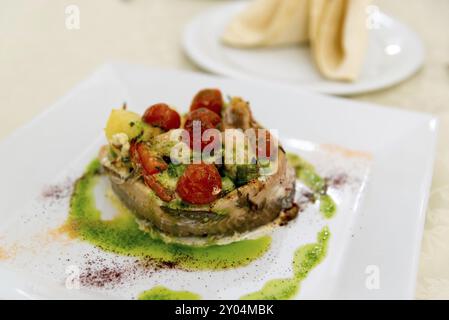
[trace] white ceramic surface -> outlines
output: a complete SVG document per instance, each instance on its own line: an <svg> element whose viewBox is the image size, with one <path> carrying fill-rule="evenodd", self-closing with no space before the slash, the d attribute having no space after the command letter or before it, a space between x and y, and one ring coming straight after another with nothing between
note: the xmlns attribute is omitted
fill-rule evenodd
<svg viewBox="0 0 449 320"><path fill-rule="evenodd" d="M354 298L369 299L413 297L424 218L432 172L437 124L436 119L429 115L388 109L338 98L332 98L278 86L177 71L150 69L126 64L113 64L102 67L91 77L83 82L46 112L0 143L1 150L8 150L8 157L0 158L0 218L0 248L15 247L15 259L0 259L0 296L19 298L130 298L158 283L176 290L188 290L199 293L205 298L235 298L258 289L269 279L288 276L294 249L304 243L310 243L323 225L329 225L332 235L329 252L326 258L303 283L298 298ZM273 246L268 254L245 268L216 272L186 272L174 270L161 270L155 278L143 276L122 286L106 289L66 290L63 285L68 264L82 264L85 253L120 263L127 263L127 258L104 252L86 243L78 241L40 242L48 230L59 227L67 217L68 197L55 204L42 202L40 196L47 185L78 177L105 141L102 130L111 108L120 106L125 100L133 111L141 112L152 102L166 101L185 111L193 94L202 87L220 87L225 94L240 95L251 101L255 117L269 128L278 128L281 139L289 150L296 151L314 163L323 175L339 168L350 174L355 184L342 191L334 190L340 210L332 220L322 220L314 205L302 213L297 220L286 228L277 230L273 236ZM366 285L373 267L379 271L379 287L375 289ZM104 200L104 184L96 188L97 204L106 211L109 205ZM336 145L361 152L348 153L327 145ZM363 155L371 155L372 160L366 163ZM220 287L224 282L230 285Z"/></svg>
<svg viewBox="0 0 449 320"><path fill-rule="evenodd" d="M230 4L204 12L195 18L186 26L183 37L183 47L188 56L200 67L211 72L235 78L265 80L279 82L297 87L307 88L318 92L339 95L348 95L377 90L391 86L409 77L421 67L424 59L424 51L422 43L417 35L404 25L380 11L372 11L377 13L371 14L369 24L373 26L369 32L369 43L364 65L360 77L354 82L347 82L329 81L322 77L315 67L311 55L307 46L294 46L275 48L249 49L238 49L228 47L221 43L220 39L224 29L230 19L243 9L247 3L238 2Z"/></svg>

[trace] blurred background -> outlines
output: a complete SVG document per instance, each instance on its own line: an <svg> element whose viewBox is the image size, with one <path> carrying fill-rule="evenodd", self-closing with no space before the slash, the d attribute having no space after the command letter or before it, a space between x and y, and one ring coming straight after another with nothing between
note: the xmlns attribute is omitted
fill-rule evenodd
<svg viewBox="0 0 449 320"><path fill-rule="evenodd" d="M188 59L181 50L181 39L183 28L192 17L204 10L231 2L227 0L63 0L1 0L0 23L0 118L3 122L0 128L0 139L32 119L91 73L99 65L112 60L118 60L150 66L158 66L199 71ZM426 48L426 56L424 67L410 79L386 90L353 96L349 98L398 108L432 113L440 117L439 145L435 166L435 171L423 242L416 298L449 298L449 34L449 0L374 0L375 5L406 24L420 36ZM71 29L66 27L66 8L72 4L79 8L80 28Z"/></svg>

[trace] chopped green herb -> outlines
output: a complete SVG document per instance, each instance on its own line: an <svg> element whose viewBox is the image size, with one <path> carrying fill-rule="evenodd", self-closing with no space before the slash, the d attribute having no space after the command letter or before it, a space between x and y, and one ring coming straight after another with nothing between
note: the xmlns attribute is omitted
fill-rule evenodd
<svg viewBox="0 0 449 320"><path fill-rule="evenodd" d="M225 194L226 194L234 190L235 188L235 186L232 180L227 176L226 176L222 178L222 193Z"/></svg>
<svg viewBox="0 0 449 320"><path fill-rule="evenodd" d="M236 170L235 184L238 188L239 187L246 184L250 181L259 177L259 169L257 165L253 165L247 164L249 165L244 164L246 165L237 165Z"/></svg>
<svg viewBox="0 0 449 320"><path fill-rule="evenodd" d="M167 170L169 176L173 178L179 178L184 172L186 166L182 164L176 164L170 163Z"/></svg>

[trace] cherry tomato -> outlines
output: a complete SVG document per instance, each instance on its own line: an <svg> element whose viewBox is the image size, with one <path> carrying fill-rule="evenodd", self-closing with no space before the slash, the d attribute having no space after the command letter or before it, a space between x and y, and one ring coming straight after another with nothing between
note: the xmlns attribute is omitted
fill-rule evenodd
<svg viewBox="0 0 449 320"><path fill-rule="evenodd" d="M187 132L189 133L190 137L190 146L193 150L194 148L193 140L194 142L193 127L194 121L200 121L201 126L201 135L208 129L217 128L221 122L221 118L215 113L205 108L201 108L195 110L188 113L184 127ZM208 139L210 140L205 141L201 140L200 146L202 151L206 145L210 144L213 140L213 138Z"/></svg>
<svg viewBox="0 0 449 320"><path fill-rule="evenodd" d="M151 175L166 170L168 167L167 163L162 159L154 154L146 144L142 143L135 143L131 145L130 150L131 158L133 162L141 166L145 175Z"/></svg>
<svg viewBox="0 0 449 320"><path fill-rule="evenodd" d="M145 184L153 190L158 197L167 202L171 201L173 198L173 193L160 184L153 175L164 170L168 168L168 165L160 158L154 155L151 151L148 146L143 143L132 143L130 147L130 152L131 160L137 165L142 167L142 175L144 179Z"/></svg>
<svg viewBox="0 0 449 320"><path fill-rule="evenodd" d="M140 159L139 155L137 151L137 147L138 143L132 142L131 142L129 151L131 160L133 164L141 166L140 165Z"/></svg>
<svg viewBox="0 0 449 320"><path fill-rule="evenodd" d="M171 201L174 197L173 193L169 190L168 190L162 185L161 185L153 175L144 175L144 180L147 186L151 188L159 198L166 202L167 202Z"/></svg>
<svg viewBox="0 0 449 320"><path fill-rule="evenodd" d="M222 187L222 183L220 175L214 164L189 164L183 174L178 181L176 190L180 197L186 202L193 204L208 204L216 199L221 191Z"/></svg>
<svg viewBox="0 0 449 320"><path fill-rule="evenodd" d="M181 121L180 116L175 110L171 109L168 105L163 103L159 103L152 106L147 109L144 114L142 118L144 122L150 125L162 128L162 129L167 131L172 129L176 129L180 127L180 123Z"/></svg>
<svg viewBox="0 0 449 320"><path fill-rule="evenodd" d="M223 99L220 90L216 89L205 89L198 92L194 98L191 104L190 110L192 111L201 108L206 108L212 111L221 116L221 112L223 105Z"/></svg>

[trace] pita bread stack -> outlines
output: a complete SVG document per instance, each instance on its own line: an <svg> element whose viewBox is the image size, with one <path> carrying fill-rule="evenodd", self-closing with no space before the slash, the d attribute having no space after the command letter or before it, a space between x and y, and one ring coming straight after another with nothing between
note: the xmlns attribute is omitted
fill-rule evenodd
<svg viewBox="0 0 449 320"><path fill-rule="evenodd" d="M286 45L309 43L313 57L318 68L322 75L331 80L337 80L354 81L359 76L366 52L368 32L366 25L366 8L372 0L255 0L241 13L231 20L223 35L224 43L231 46L243 48L264 47Z"/></svg>

